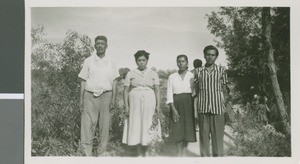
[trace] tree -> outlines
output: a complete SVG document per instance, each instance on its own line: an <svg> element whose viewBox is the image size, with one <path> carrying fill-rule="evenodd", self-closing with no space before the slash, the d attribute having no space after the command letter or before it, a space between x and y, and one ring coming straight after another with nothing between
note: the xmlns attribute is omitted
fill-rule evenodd
<svg viewBox="0 0 300 164"><path fill-rule="evenodd" d="M208 28L216 37L217 46L224 49L226 53L228 61L228 75L232 80L235 85L235 90L239 91L243 98L244 102L246 102L253 97L253 93L263 95L267 95L269 99L268 104L273 111L271 112L270 122L276 124L282 125L275 128L283 133L285 131L280 120L281 116L279 112L283 112L276 105L276 96L273 91L273 81L268 76L268 59L265 53L265 41L263 36L262 19L262 12L263 8L259 7L221 7L218 12L213 12L207 16L208 20ZM290 101L290 46L289 35L290 31L289 26L289 8L271 8L270 24L271 32L270 42L273 46L273 51L275 70L280 88L277 88L282 92L283 102L288 106L284 107L289 117Z"/></svg>
<svg viewBox="0 0 300 164"><path fill-rule="evenodd" d="M74 31L68 31L64 40L58 43L52 43L45 39L46 34L43 27L41 26L32 28L32 72L32 84L32 148L32 155L76 155L76 150L78 147L78 143L80 132L80 118L79 105L78 105L80 85L78 74L85 58L89 56L93 50L93 46L90 38L85 35L80 34Z"/></svg>
<svg viewBox="0 0 300 164"><path fill-rule="evenodd" d="M264 43L264 47L267 58L267 63L269 74L269 75L271 82L272 90L274 91L275 99L276 106L279 111L279 114L283 124L284 128L284 132L287 138L290 139L290 128L288 123L288 119L283 100L278 81L277 76L276 66L274 60L274 56L273 51L274 51L271 40L271 21L270 8L265 6L262 10L262 25L263 31L262 31Z"/></svg>

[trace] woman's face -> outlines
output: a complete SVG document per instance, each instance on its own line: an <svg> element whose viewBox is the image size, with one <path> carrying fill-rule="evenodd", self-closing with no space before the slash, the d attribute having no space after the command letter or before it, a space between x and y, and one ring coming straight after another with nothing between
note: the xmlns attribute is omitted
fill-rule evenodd
<svg viewBox="0 0 300 164"><path fill-rule="evenodd" d="M186 59L184 58L186 57L181 57L177 59L177 65L180 71L181 70L186 70L188 66L188 63Z"/></svg>
<svg viewBox="0 0 300 164"><path fill-rule="evenodd" d="M148 61L145 56L140 56L136 61L137 65L140 70L142 70L146 68Z"/></svg>

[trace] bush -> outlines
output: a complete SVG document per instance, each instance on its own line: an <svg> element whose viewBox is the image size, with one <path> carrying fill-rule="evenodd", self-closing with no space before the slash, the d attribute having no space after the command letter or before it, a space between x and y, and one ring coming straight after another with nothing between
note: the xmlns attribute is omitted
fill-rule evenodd
<svg viewBox="0 0 300 164"><path fill-rule="evenodd" d="M235 140L234 141L235 145L229 146L228 151L228 155L241 156L259 156L276 157L291 156L291 148L289 142L283 134L277 131L273 126L269 124L265 125L257 122L253 115L249 115L245 114L246 115L238 115L235 122L232 125Z"/></svg>

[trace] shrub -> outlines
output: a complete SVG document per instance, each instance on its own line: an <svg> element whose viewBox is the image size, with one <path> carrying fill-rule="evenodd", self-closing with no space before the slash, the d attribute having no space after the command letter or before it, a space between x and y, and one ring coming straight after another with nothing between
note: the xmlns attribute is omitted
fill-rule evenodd
<svg viewBox="0 0 300 164"><path fill-rule="evenodd" d="M285 137L282 133L278 132L273 126L269 124L265 125L257 122L253 115L249 115L245 114L246 115L237 115L236 120L232 125L234 136L234 141L235 145L229 146L228 151L228 155L241 156L263 156L274 157L291 156L291 149L289 141Z"/></svg>

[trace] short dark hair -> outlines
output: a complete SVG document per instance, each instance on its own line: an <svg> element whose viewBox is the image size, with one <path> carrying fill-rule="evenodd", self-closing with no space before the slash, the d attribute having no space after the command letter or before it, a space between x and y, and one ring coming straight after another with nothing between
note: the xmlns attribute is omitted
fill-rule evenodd
<svg viewBox="0 0 300 164"><path fill-rule="evenodd" d="M150 53L149 53L144 50L141 50L137 51L134 55L136 62L138 58L142 56L144 56L148 61L149 57Z"/></svg>
<svg viewBox="0 0 300 164"><path fill-rule="evenodd" d="M193 64L194 68L198 68L202 66L202 61L199 59L195 59L193 62Z"/></svg>
<svg viewBox="0 0 300 164"><path fill-rule="evenodd" d="M186 55L182 54L180 55L178 55L176 61L180 58L182 57L185 58L185 59L188 63L188 57Z"/></svg>
<svg viewBox="0 0 300 164"><path fill-rule="evenodd" d="M205 47L203 51L204 55L205 55L208 50L215 50L216 52L217 57L219 54L218 50L215 46L211 45L209 45Z"/></svg>
<svg viewBox="0 0 300 164"><path fill-rule="evenodd" d="M101 36L97 36L95 39L95 43L97 40L104 40L107 44L107 37L102 35L99 35Z"/></svg>

